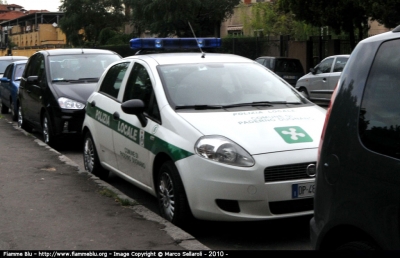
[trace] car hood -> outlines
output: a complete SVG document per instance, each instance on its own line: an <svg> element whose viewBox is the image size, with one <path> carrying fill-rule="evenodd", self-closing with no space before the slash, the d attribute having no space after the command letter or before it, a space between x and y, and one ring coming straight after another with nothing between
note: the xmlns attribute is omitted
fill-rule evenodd
<svg viewBox="0 0 400 258"><path fill-rule="evenodd" d="M53 83L53 87L59 97L64 97L81 102L81 103L86 104L87 100L91 94L95 89L97 83Z"/></svg>
<svg viewBox="0 0 400 258"><path fill-rule="evenodd" d="M226 137L235 142L247 150L252 155L275 152L312 148L318 148L325 117L326 110L317 106L310 106L308 107L262 110L258 110L238 112L217 112L177 113L184 119L204 135L220 135Z"/></svg>

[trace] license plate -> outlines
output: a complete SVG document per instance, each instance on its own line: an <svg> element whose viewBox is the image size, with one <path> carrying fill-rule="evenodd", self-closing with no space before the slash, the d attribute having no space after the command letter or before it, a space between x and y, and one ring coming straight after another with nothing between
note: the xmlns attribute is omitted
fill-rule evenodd
<svg viewBox="0 0 400 258"><path fill-rule="evenodd" d="M309 182L311 183L293 184L292 187L292 197L293 199L297 198L312 197L314 196L315 190L315 182Z"/></svg>

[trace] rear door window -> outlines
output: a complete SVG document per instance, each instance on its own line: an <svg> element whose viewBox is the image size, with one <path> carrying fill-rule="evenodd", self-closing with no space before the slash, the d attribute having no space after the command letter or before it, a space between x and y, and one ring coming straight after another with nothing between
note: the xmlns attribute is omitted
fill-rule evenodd
<svg viewBox="0 0 400 258"><path fill-rule="evenodd" d="M399 71L400 63L400 40L394 40L383 43L378 51L366 83L359 116L359 130L360 138L365 147L373 151L395 158L400 159L400 75Z"/></svg>
<svg viewBox="0 0 400 258"><path fill-rule="evenodd" d="M348 58L346 57L337 57L335 63L333 72L342 72L346 63L347 63Z"/></svg>

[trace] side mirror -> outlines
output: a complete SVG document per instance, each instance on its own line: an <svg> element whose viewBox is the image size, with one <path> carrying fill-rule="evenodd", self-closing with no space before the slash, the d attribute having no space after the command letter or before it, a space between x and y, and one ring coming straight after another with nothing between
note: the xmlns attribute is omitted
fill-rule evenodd
<svg viewBox="0 0 400 258"><path fill-rule="evenodd" d="M29 76L27 79L27 81L31 83L35 83L38 82L38 76Z"/></svg>
<svg viewBox="0 0 400 258"><path fill-rule="evenodd" d="M134 100L129 100L121 104L121 108L123 112L127 114L136 115L138 118L142 126L145 127L147 124L147 119L144 115L145 105L143 101L139 99L132 99Z"/></svg>
<svg viewBox="0 0 400 258"><path fill-rule="evenodd" d="M316 72L314 68L310 68L310 72L313 74L317 73Z"/></svg>

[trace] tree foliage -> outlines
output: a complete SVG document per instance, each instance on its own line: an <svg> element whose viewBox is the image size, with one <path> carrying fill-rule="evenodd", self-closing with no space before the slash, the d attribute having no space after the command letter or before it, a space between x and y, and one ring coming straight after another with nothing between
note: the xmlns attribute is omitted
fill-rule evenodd
<svg viewBox="0 0 400 258"><path fill-rule="evenodd" d="M384 1L374 0L365 0L365 5L368 6L368 13L370 18L377 21L381 24L385 25L385 27L389 28L393 28L400 25L400 1L396 0L388 0Z"/></svg>
<svg viewBox="0 0 400 258"><path fill-rule="evenodd" d="M66 35L68 43L74 46L94 45L98 44L99 36L102 30L107 28L113 30L118 31L124 23L123 7L123 0L61 0L60 10L65 13L59 23L60 27Z"/></svg>
<svg viewBox="0 0 400 258"><path fill-rule="evenodd" d="M167 0L127 0L132 10L132 23L139 31L149 30L153 33L163 37L171 35L175 35L179 37L193 36L189 24L190 23L197 37L214 36L219 36L219 29L222 21L230 17L233 13L234 7L239 4L240 0Z"/></svg>
<svg viewBox="0 0 400 258"><path fill-rule="evenodd" d="M300 21L296 20L291 12L286 12L280 9L278 4L275 2L261 2L252 5L250 16L247 12L247 5L241 4L239 7L242 22L246 30L261 31L266 36L274 36L287 35L296 40L306 40L310 36L315 34L318 30L318 28Z"/></svg>
<svg viewBox="0 0 400 258"><path fill-rule="evenodd" d="M354 48L356 43L356 30L358 33L358 40L361 40L366 34L368 30L368 13L366 10L367 7L364 0L338 0L334 1L318 0L298 0L294 1L290 0L277 0L280 9L286 13L290 12L294 14L296 20L303 21L314 26L322 27L323 26L328 26L334 30L338 34L345 32L349 37L351 47Z"/></svg>

